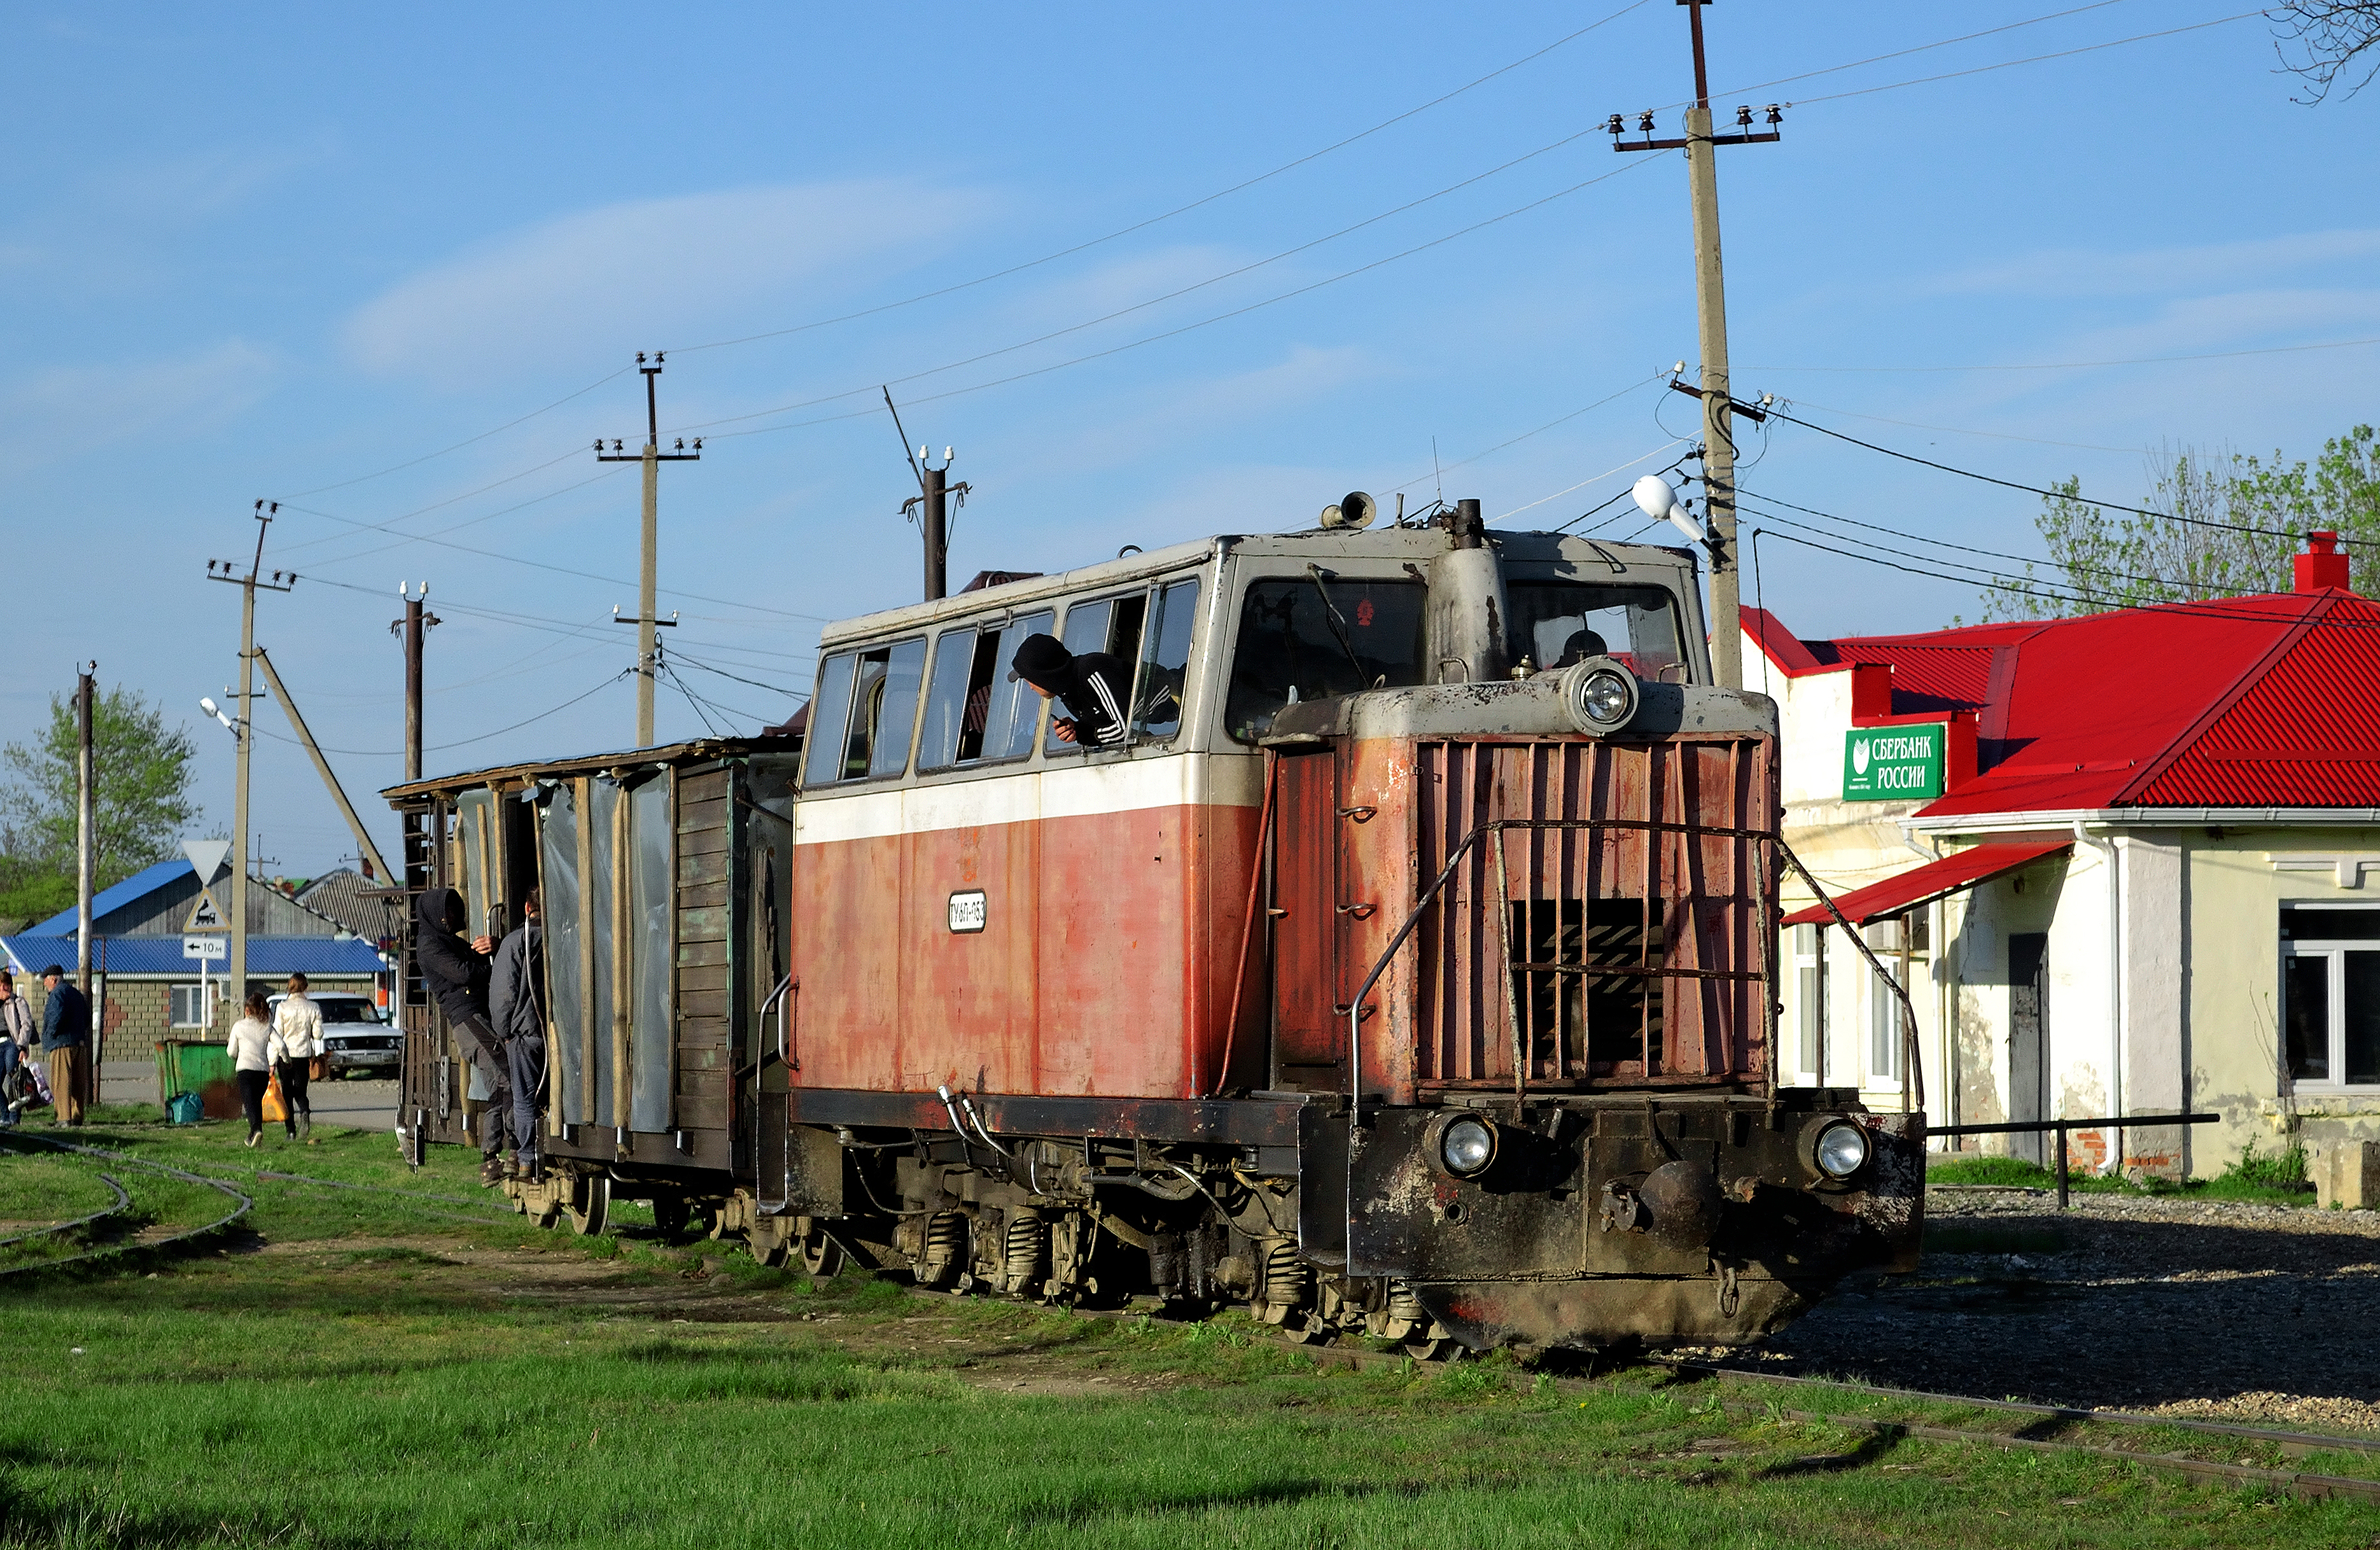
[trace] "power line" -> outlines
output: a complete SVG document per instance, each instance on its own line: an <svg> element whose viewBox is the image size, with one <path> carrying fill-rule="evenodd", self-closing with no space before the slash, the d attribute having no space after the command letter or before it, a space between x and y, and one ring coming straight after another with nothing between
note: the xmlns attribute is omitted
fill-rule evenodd
<svg viewBox="0 0 2380 1550"><path fill-rule="evenodd" d="M674 664L678 662L732 680L798 699L807 698L808 691L793 689L745 677L705 663L679 650L672 659Z"/></svg>
<svg viewBox="0 0 2380 1550"><path fill-rule="evenodd" d="M1801 100L1790 105L1804 106L1967 77L2033 64L2057 60L2143 42L2157 40L2264 16L2263 10L2252 10L2209 20L2131 36L2125 38L1921 78Z"/></svg>
<svg viewBox="0 0 2380 1550"><path fill-rule="evenodd" d="M2030 557L1977 548L1912 534L1764 496L1751 496L1755 500L1774 504L1934 548L1950 550L2033 566L2037 562ZM2085 573L2118 580L2137 582L2180 591L2192 590L2195 584L2122 571L2086 562L2048 561L2071 574ZM1813 533L1897 553L1900 552L1863 539L1801 523L1774 512L1760 512L1766 519ZM1981 575L1981 568L1943 559L1937 563ZM2225 590L2223 596L2258 595L2245 590ZM1926 556L1903 554L1905 558L1923 559Z"/></svg>
<svg viewBox="0 0 2380 1550"><path fill-rule="evenodd" d="M913 405L941 401L1016 382L1113 356L1252 313L1409 258L1528 212L1647 163L1632 163L1508 211L1378 260L1256 302L1102 350L973 385L904 400ZM677 427L672 432L708 430L710 427L817 406L873 391L873 384L749 414ZM736 431L717 432L711 439L768 433L873 415L872 407L820 418ZM892 380L909 381L926 372Z"/></svg>
<svg viewBox="0 0 2380 1550"><path fill-rule="evenodd" d="M2139 365L2177 363L2237 358L2268 355L2318 351L2380 345L2380 336L2332 342L2230 351L2073 362L1924 366L1759 366L1744 368L1744 371L1826 373L1908 374L2092 369Z"/></svg>
<svg viewBox="0 0 2380 1550"><path fill-rule="evenodd" d="M1250 188L1355 143L1456 98L1540 58L1647 4L1650 0L1636 1L1534 52L1439 96L1346 138L1234 185L1108 234L977 278L833 318L698 345L678 346L674 354L712 349L781 337L874 316L994 282L1114 241Z"/></svg>
<svg viewBox="0 0 2380 1550"><path fill-rule="evenodd" d="M423 751L445 751L480 742L515 731L546 719L584 700L632 673L634 669L622 669L578 696L516 723L456 742L431 746ZM397 757L403 750L362 750L325 747L323 751L357 757ZM296 744L297 740L285 737L260 726L253 729L280 741Z"/></svg>
<svg viewBox="0 0 2380 1550"><path fill-rule="evenodd" d="M1400 493L1424 481L1441 477L1444 471L1475 463L1609 404L1666 377L1667 372L1656 372L1582 408L1576 409L1488 448L1454 462L1437 465L1431 470L1403 483L1388 489L1390 494Z"/></svg>
<svg viewBox="0 0 2380 1550"><path fill-rule="evenodd" d="M2095 0L2089 4L1951 38L1900 49L1856 61L1727 90L1715 95L1719 98L1744 95L1776 87L1853 69L2101 9L2127 0ZM1666 107L1681 106L1684 103L1670 103Z"/></svg>
<svg viewBox="0 0 2380 1550"><path fill-rule="evenodd" d="M552 500L601 480L616 477L620 470L605 469L589 478L514 504L424 534L402 532L392 525L423 513L408 513L382 523L363 525L389 534L399 541L375 548L326 557L322 563L330 563L348 562L388 551L406 543L434 540L443 536ZM334 542L357 536L350 533L335 533L291 546L284 553L315 545ZM535 472L567 459L558 458L526 472ZM467 495L440 504L449 504L470 497Z"/></svg>
<svg viewBox="0 0 2380 1550"><path fill-rule="evenodd" d="M2139 447L2118 447L2089 443L2077 443L2049 439L1903 420L1818 405L1805 399L1785 398L1780 403L1899 427L2080 450L2117 453L2131 453L2141 451Z"/></svg>
<svg viewBox="0 0 2380 1550"><path fill-rule="evenodd" d="M1492 520L1500 521L1550 502L1645 461L1682 442L1683 437L1674 439L1621 465L1547 496L1503 513Z"/></svg>
<svg viewBox="0 0 2380 1550"><path fill-rule="evenodd" d="M1768 411L1770 417L1809 429L1874 452L1969 478L2052 499L2070 499L2097 507L2178 523L2263 536L2296 539L2302 536L2291 530L2233 524L2089 499L2074 492L2048 490L2005 479L1891 449L1797 418L1773 406Z"/></svg>
<svg viewBox="0 0 2380 1550"><path fill-rule="evenodd" d="M2257 612L2233 608L2219 609L2186 602L2137 605L2168 614L2239 623L2293 624L2305 624L2323 627L2362 629L2380 628L2380 621L2339 618L2337 610L2313 620L2301 612ZM1789 533L1767 529L1769 538L1928 579L1944 580L1937 566L1947 564L1974 573L1978 568L1917 556L1903 555L1900 558L1924 561L1931 569L1824 544ZM2107 599L2062 592L2053 587L2013 583L1995 578L1961 582L2037 599L2069 603L2092 612L2126 612ZM2001 621L2008 624L2047 623L2052 621ZM1842 541L1857 543L1863 540L1846 538ZM2251 599L2268 594L2244 594Z"/></svg>
<svg viewBox="0 0 2380 1550"><path fill-rule="evenodd" d="M465 448L540 417L600 388L630 369L623 367L540 408L442 449L389 466L373 473L296 492L292 498L301 498L375 479Z"/></svg>

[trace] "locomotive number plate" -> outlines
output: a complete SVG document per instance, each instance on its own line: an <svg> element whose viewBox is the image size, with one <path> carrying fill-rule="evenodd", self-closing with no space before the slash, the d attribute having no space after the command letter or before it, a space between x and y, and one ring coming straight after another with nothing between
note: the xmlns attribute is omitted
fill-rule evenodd
<svg viewBox="0 0 2380 1550"><path fill-rule="evenodd" d="M987 918L986 894L981 890L951 893L948 902L948 928L953 934L980 933L985 929Z"/></svg>

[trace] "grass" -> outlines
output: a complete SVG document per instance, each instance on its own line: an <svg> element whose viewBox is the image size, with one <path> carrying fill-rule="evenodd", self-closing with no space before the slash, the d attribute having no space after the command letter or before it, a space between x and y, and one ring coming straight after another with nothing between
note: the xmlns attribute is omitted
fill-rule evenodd
<svg viewBox="0 0 2380 1550"><path fill-rule="evenodd" d="M2213 1178L2174 1182L2159 1179L2130 1180L2106 1177L2070 1167L2068 1188L2074 1193L2134 1194L2301 1206L2314 1205L2314 1190L2305 1177L2306 1157L2301 1146L2293 1145L2278 1154L2259 1154L2252 1141L2241 1158ZM2010 1156L1937 1156L1928 1164L1929 1183L2006 1186L2056 1190L2056 1171Z"/></svg>
<svg viewBox="0 0 2380 1550"><path fill-rule="evenodd" d="M324 1134L322 1147L244 1153L235 1125L88 1132L87 1139L229 1179L256 1193L255 1234L134 1273L8 1282L0 1376L0 1546L261 1545L326 1546L1619 1546L2365 1545L2380 1533L2380 1508L2198 1488L2137 1465L1880 1438L1860 1428L1794 1421L1761 1386L1681 1385L1649 1368L1581 1392L1497 1358L1444 1370L1336 1371L1253 1337L1244 1321L1093 1320L992 1300L917 1299L889 1284L847 1277L821 1287L703 1243L666 1245L634 1225L595 1241L566 1239L488 1210L256 1180L260 1168L472 1197L472 1159L449 1151L408 1175L384 1134ZM2 1155L0 1180L46 1158ZM1881 1403L1846 1395L1830 1411Z"/></svg>

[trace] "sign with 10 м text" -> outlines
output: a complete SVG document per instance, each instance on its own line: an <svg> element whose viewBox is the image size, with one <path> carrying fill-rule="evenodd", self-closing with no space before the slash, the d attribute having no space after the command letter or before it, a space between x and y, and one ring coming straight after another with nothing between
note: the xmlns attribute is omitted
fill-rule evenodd
<svg viewBox="0 0 2380 1550"><path fill-rule="evenodd" d="M1852 729L1847 733L1842 793L1845 801L1933 799L1943 794L1947 727L1943 722Z"/></svg>

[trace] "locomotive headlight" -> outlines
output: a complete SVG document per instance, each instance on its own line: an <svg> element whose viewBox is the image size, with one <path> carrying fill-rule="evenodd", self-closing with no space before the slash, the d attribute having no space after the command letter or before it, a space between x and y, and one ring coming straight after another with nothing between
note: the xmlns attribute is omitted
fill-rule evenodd
<svg viewBox="0 0 2380 1550"><path fill-rule="evenodd" d="M1434 1123L1426 1140L1439 1168L1451 1176L1468 1179L1486 1170L1495 1159L1499 1143L1493 1122L1473 1115L1463 1114L1444 1118Z"/></svg>
<svg viewBox="0 0 2380 1550"><path fill-rule="evenodd" d="M1862 1127L1847 1121L1836 1121L1821 1131L1814 1148L1813 1158L1818 1169L1831 1179L1843 1180L1857 1172L1866 1162L1871 1149L1867 1134Z"/></svg>
<svg viewBox="0 0 2380 1550"><path fill-rule="evenodd" d="M1565 706L1572 722L1580 732L1592 735L1603 735L1623 730L1636 715L1640 697L1635 675L1609 657L1597 657L1565 669L1560 687Z"/></svg>

